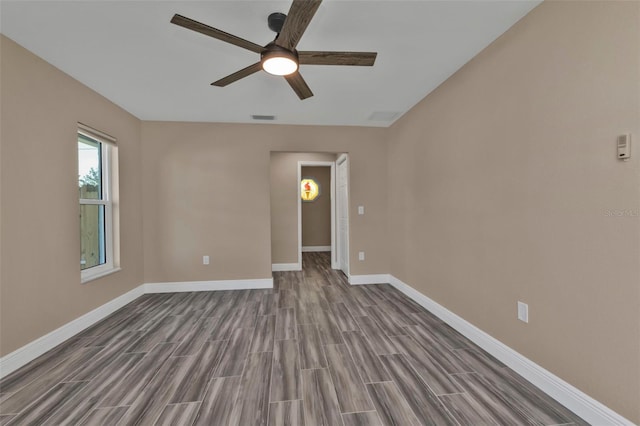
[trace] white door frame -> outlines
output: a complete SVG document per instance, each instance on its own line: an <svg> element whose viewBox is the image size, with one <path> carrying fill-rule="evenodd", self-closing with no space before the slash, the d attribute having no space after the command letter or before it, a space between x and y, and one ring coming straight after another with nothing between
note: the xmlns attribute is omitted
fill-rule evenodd
<svg viewBox="0 0 640 426"><path fill-rule="evenodd" d="M331 269L338 269L337 254L335 240L335 189L335 162L329 161L298 161L297 178L297 185L298 227L298 264L302 269L302 213L301 208L302 204L301 195L301 187L300 183L302 178L302 167L330 167L330 181L331 217Z"/></svg>
<svg viewBox="0 0 640 426"><path fill-rule="evenodd" d="M348 278L350 275L350 257L349 248L350 244L349 239L349 229L350 225L349 218L349 158L348 154L344 153L339 155L336 161L336 166L346 162L346 169L347 173L346 180L346 190L347 194L346 201L347 205L345 211L347 218L345 233L346 233L345 244L346 247L341 248L346 251L346 265L340 264L340 259L341 253L337 253L340 249L336 250L336 265L333 269L341 269L345 274ZM339 239L339 234L335 236ZM340 208L339 207L336 203L336 208ZM338 226L338 228L338 234L340 231Z"/></svg>

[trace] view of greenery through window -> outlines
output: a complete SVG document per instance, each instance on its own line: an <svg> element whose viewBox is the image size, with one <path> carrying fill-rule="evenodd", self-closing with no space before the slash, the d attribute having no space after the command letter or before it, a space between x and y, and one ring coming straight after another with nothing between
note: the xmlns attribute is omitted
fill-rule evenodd
<svg viewBox="0 0 640 426"><path fill-rule="evenodd" d="M81 248L80 259L81 269L86 269L106 263L105 228L105 205L97 200L103 200L102 144L84 135L78 134L79 187L80 209L80 228Z"/></svg>

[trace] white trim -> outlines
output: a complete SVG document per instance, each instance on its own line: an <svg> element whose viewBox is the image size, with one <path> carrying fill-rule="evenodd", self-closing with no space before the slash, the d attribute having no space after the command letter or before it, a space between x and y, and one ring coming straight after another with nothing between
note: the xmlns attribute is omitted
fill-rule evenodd
<svg viewBox="0 0 640 426"><path fill-rule="evenodd" d="M504 344L405 283L391 275L390 284L445 322L512 369L553 398L591 424L598 425L634 425L630 421L578 389Z"/></svg>
<svg viewBox="0 0 640 426"><path fill-rule="evenodd" d="M300 183L302 178L302 167L330 167L330 174L331 228L331 269L338 269L337 251L335 249L336 241L335 231L336 227L335 223L336 219L335 208L336 208L335 197L336 176L335 167L335 161L298 161L297 176L297 200L298 218L297 222L298 228L298 263L302 266L302 207Z"/></svg>
<svg viewBox="0 0 640 426"><path fill-rule="evenodd" d="M103 139L107 142L114 144L117 142L116 138L82 123L78 121L77 125L79 130L86 134L90 137L95 137Z"/></svg>
<svg viewBox="0 0 640 426"><path fill-rule="evenodd" d="M328 252L332 250L332 246L303 246L302 248L302 252Z"/></svg>
<svg viewBox="0 0 640 426"><path fill-rule="evenodd" d="M0 377L4 377L19 368L89 327L126 305L145 293L144 286L139 286L126 293L83 315L73 320L51 332L0 358Z"/></svg>
<svg viewBox="0 0 640 426"><path fill-rule="evenodd" d="M345 243L346 247L341 247L337 244L338 249L335 252L336 264L334 269L340 269L345 275L350 276L350 255L349 250L350 244L349 239L350 219L350 209L349 204L350 200L349 193L350 195L349 164L349 158L347 153L341 153L336 160L336 182L335 187L337 192L337 175L339 166L345 162L346 172L345 180L346 184L346 206L345 210L347 222ZM341 250L346 250L346 265L341 264L342 256ZM340 242L340 227L337 225L336 239ZM336 212L340 208L337 194L336 192ZM337 221L340 218L336 218Z"/></svg>
<svg viewBox="0 0 640 426"><path fill-rule="evenodd" d="M299 160L297 167L297 223L297 236L298 240L297 243L298 265L302 266L302 249L301 251L302 243L302 215L301 211L302 207L301 196L301 163Z"/></svg>
<svg viewBox="0 0 640 426"><path fill-rule="evenodd" d="M121 267L114 267L116 268L102 270L102 271L89 275L85 275L81 276L81 284L87 283L94 280L110 275L117 272L121 271Z"/></svg>
<svg viewBox="0 0 640 426"><path fill-rule="evenodd" d="M348 278L349 283L352 285L381 284L390 283L390 274L370 274L368 275L350 275Z"/></svg>
<svg viewBox="0 0 640 426"><path fill-rule="evenodd" d="M91 311L71 321L47 334L0 358L0 378L4 377L77 334L103 319L143 295L149 293L184 292L273 288L273 277L263 279L231 280L184 282L150 283L143 284Z"/></svg>
<svg viewBox="0 0 640 426"><path fill-rule="evenodd" d="M336 246L336 167L335 162L332 162L330 169L330 173L331 187L330 191L331 197L331 243L330 247L331 255L331 269L338 269L338 262Z"/></svg>
<svg viewBox="0 0 640 426"><path fill-rule="evenodd" d="M227 280L204 281L182 282L172 282L150 283L144 284L145 289L145 293L162 293L185 292L215 291L224 290L264 289L273 288L273 278L267 278L263 279Z"/></svg>
<svg viewBox="0 0 640 426"><path fill-rule="evenodd" d="M272 264L272 272L293 271L301 271L302 269L301 264L297 263L284 263L280 264Z"/></svg>

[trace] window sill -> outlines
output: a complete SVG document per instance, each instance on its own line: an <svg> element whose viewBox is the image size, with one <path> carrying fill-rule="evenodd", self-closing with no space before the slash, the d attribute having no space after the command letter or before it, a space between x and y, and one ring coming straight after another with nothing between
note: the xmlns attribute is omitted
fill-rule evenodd
<svg viewBox="0 0 640 426"><path fill-rule="evenodd" d="M86 283L106 276L117 272L121 271L121 267L117 267L110 269L99 272L98 272L94 274L83 276L81 278L81 284L85 284Z"/></svg>

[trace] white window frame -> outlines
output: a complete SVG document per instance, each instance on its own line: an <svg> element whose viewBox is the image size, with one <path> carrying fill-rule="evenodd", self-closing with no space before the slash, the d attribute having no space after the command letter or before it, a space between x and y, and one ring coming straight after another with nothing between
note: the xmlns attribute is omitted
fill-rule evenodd
<svg viewBox="0 0 640 426"><path fill-rule="evenodd" d="M113 167L112 157L115 149L115 139L103 133L90 128L84 125L78 124L78 128L77 135L81 135L94 140L100 144L101 152L101 157L102 199L79 199L79 206L84 205L104 205L104 225L105 255L106 263L85 269L81 269L81 283L85 283L115 272L120 270L115 260L114 239L113 194L112 181L113 183L113 174L118 172Z"/></svg>

